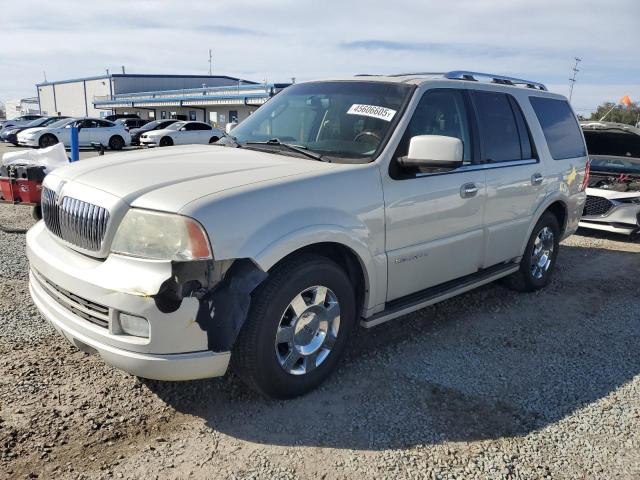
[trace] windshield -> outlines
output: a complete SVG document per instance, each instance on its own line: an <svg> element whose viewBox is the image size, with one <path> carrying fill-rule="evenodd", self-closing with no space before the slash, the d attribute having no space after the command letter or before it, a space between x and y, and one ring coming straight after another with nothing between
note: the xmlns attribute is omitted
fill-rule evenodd
<svg viewBox="0 0 640 480"><path fill-rule="evenodd" d="M48 124L48 128L58 128L63 127L68 124L76 120L72 119L66 118L68 119L65 119L59 120L49 125Z"/></svg>
<svg viewBox="0 0 640 480"><path fill-rule="evenodd" d="M364 163L370 161L387 140L413 87L406 84L358 81L304 83L288 87L269 101L232 131L233 135L241 145L253 142L265 142L274 139L334 158L339 161Z"/></svg>
<svg viewBox="0 0 640 480"><path fill-rule="evenodd" d="M31 121L24 125L24 127L36 127L44 125L46 125L46 118L39 118L41 119L36 119Z"/></svg>
<svg viewBox="0 0 640 480"><path fill-rule="evenodd" d="M175 122L165 127L165 129L170 130L178 130L187 123L185 122Z"/></svg>

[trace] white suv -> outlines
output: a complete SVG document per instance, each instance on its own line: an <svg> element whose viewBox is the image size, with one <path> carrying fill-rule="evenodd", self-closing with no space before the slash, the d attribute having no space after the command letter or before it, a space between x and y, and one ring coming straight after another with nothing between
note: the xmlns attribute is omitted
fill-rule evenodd
<svg viewBox="0 0 640 480"><path fill-rule="evenodd" d="M267 395L283 398L302 394L317 386L334 370L357 326L371 327L503 277L518 290L531 291L547 285L554 270L560 240L576 231L585 200L586 153L583 136L567 100L535 82L470 72L359 77L297 84L279 93L216 145L179 147L162 153L148 150L79 163L56 170L44 179L43 219L27 233L31 296L43 315L73 344L132 374L155 379L180 380L222 376L231 364L247 383Z"/></svg>

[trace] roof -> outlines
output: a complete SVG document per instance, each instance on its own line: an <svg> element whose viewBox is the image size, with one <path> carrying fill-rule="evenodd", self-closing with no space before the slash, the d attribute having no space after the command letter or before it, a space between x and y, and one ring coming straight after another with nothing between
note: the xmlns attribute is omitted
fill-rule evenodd
<svg viewBox="0 0 640 480"><path fill-rule="evenodd" d="M419 85L428 81L444 80L461 81L477 83L490 83L496 85L526 88L539 91L547 91L546 86L540 82L490 73L475 72L460 70L446 72L425 72L409 73L387 74L362 74L342 79L343 80L360 80L410 84Z"/></svg>
<svg viewBox="0 0 640 480"><path fill-rule="evenodd" d="M36 84L36 87L60 84L81 82L86 81L115 78L186 78L223 79L237 81L241 81L245 84L255 84L256 82L225 75L192 75L170 74L131 74L113 73L113 74L83 77L56 81L47 81Z"/></svg>

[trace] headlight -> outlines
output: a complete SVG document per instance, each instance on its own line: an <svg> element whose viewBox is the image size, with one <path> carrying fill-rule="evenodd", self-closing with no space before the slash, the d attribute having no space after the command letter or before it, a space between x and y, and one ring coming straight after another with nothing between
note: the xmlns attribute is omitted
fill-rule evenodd
<svg viewBox="0 0 640 480"><path fill-rule="evenodd" d="M112 252L127 255L152 259L178 261L211 259L212 255L209 240L202 226L194 220L180 215L163 213L139 209L130 209L118 228L111 248Z"/></svg>

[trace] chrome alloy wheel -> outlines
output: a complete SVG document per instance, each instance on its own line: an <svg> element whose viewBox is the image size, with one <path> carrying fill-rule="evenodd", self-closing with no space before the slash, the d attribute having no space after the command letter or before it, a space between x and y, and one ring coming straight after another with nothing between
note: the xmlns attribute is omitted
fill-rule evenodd
<svg viewBox="0 0 640 480"><path fill-rule="evenodd" d="M548 227L544 227L538 234L535 239L532 252L531 267L532 276L536 279L542 278L551 265L551 259L554 249L554 235L552 230Z"/></svg>
<svg viewBox="0 0 640 480"><path fill-rule="evenodd" d="M282 368L289 374L298 375L306 374L322 364L329 355L336 341L340 326L340 307L337 297L333 291L323 286L313 286L304 290L294 297L285 310L278 325L275 342L275 350L278 361Z"/></svg>

